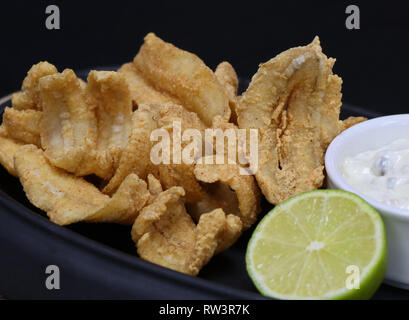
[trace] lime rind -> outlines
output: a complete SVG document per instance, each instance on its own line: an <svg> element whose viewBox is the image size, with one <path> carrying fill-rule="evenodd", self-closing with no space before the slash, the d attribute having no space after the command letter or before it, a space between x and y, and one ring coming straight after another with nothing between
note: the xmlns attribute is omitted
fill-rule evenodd
<svg viewBox="0 0 409 320"><path fill-rule="evenodd" d="M246 264L248 273L254 284L261 294L274 298L283 299L329 299L338 300L369 299L375 292L382 282L386 271L387 263L387 252L386 233L382 219L377 211L364 200L355 194L341 190L315 190L299 194L282 202L267 214L260 222L254 231L248 244L246 255ZM292 202L309 197L315 197L318 196L339 196L354 201L359 207L363 211L371 217L375 227L376 249L375 254L362 271L360 278L360 289L350 289L344 288L337 290L331 291L320 297L314 296L303 297L295 295L286 295L275 292L269 287L264 284L261 276L256 271L251 260L251 253L258 240L262 237L262 231L269 221L279 214L285 212L282 208L290 206Z"/></svg>

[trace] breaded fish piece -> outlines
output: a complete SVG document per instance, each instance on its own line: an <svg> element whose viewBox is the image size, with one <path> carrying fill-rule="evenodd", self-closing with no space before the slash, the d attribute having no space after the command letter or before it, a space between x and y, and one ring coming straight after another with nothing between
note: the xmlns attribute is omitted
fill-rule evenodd
<svg viewBox="0 0 409 320"><path fill-rule="evenodd" d="M170 151L170 164L164 164L162 163L157 166L158 170L158 177L162 185L167 189L173 186L179 186L183 187L186 193L186 202L193 202L198 201L203 198L202 189L194 175L194 162L190 163L186 163L183 158L182 150L193 141L182 141L182 135L190 129L194 129L201 133L202 138L204 135L205 126L196 113L188 111L181 106L172 104L166 104L164 105L156 105L157 113L157 127L167 130L171 138ZM173 140L178 134L174 135L174 127L178 122L180 125L180 141L181 145L180 156L180 164L176 163L173 145L176 141Z"/></svg>
<svg viewBox="0 0 409 320"><path fill-rule="evenodd" d="M159 180L154 177L154 175L150 174L148 174L147 180L148 184L148 188L151 195L151 200L152 200L162 192L163 192L163 189L161 184Z"/></svg>
<svg viewBox="0 0 409 320"><path fill-rule="evenodd" d="M227 122L219 116L218 116L213 119L212 127L215 137L213 142L214 146L213 151L213 155L218 158L224 160L218 160L224 163L237 163L243 166L243 169L250 173L251 171L250 164L251 166L251 151L249 147L250 136L247 136L247 130L240 130L235 123ZM205 155L209 157L209 154ZM257 159L252 160L256 161Z"/></svg>
<svg viewBox="0 0 409 320"><path fill-rule="evenodd" d="M181 160L179 164L173 162L173 133L174 125L180 125L180 135L182 136L186 129L196 129L200 132L204 132L205 126L195 113L187 111L181 106L169 103L167 104L141 104L138 109L133 113L133 129L128 142L122 153L118 168L112 178L103 190L104 193L111 194L128 174L132 172L144 179L148 173L153 173L167 189L173 186L181 186L185 189L187 201L199 201L202 197L202 190L193 173L194 163L188 164ZM151 161L152 149L158 142L151 141L151 134L154 129L162 129L167 131L169 136L170 150L170 163L162 163L156 164ZM189 143L181 140L180 156L184 147Z"/></svg>
<svg viewBox="0 0 409 320"><path fill-rule="evenodd" d="M177 271L192 275L197 275L202 267L208 262L215 253L227 248L234 243L241 233L241 222L239 218L231 215L226 217L223 211L219 209L203 214L197 226L186 211L182 199L185 191L180 187L173 187L155 196L152 203L144 208L136 219L132 228L132 238L137 245L138 253L142 259L146 260Z"/></svg>
<svg viewBox="0 0 409 320"><path fill-rule="evenodd" d="M259 128L259 166L256 176L258 184L269 202L276 204L293 195L320 187L323 183L324 155L327 146L342 129L342 124L339 118L341 102L341 89L342 79L332 73L332 68L335 60L327 58L322 52L318 36L312 43L304 47L291 48L265 63L261 64L259 70L253 77L249 87L240 99L237 110L239 128Z"/></svg>
<svg viewBox="0 0 409 320"><path fill-rule="evenodd" d="M39 81L42 77L54 74L58 72L57 68L53 65L45 61L42 61L32 66L28 72L26 77L23 81L22 86L22 91L12 94L12 107L17 110L34 109L41 110L39 86Z"/></svg>
<svg viewBox="0 0 409 320"><path fill-rule="evenodd" d="M3 120L2 124L7 131L9 136L17 141L20 141L25 144L33 144L41 148L40 128L42 113L41 111L33 110L34 109L19 110L12 108L6 107L3 114Z"/></svg>
<svg viewBox="0 0 409 320"><path fill-rule="evenodd" d="M95 174L105 179L111 178L118 167L122 151L126 145L132 129L132 102L127 82L124 76L116 72L110 71L90 71L88 78L88 82L87 93L93 101L97 122L98 134L97 138Z"/></svg>
<svg viewBox="0 0 409 320"><path fill-rule="evenodd" d="M58 168L64 169L77 175L85 175L93 173L93 167L92 154L96 147L97 131L97 121L93 110L94 106L89 102L82 84L71 69L66 69L62 73L58 73L48 76L42 77L39 82L43 114L41 122L41 144L49 161Z"/></svg>
<svg viewBox="0 0 409 320"><path fill-rule="evenodd" d="M256 220L261 209L260 204L260 192L253 176L240 174L240 166L237 164L206 164L205 159L200 163L196 164L194 171L195 177L201 182L206 185L203 185L208 195L203 200L189 206L192 215L198 217L204 212L218 208L222 208L226 214L232 214L239 217L242 221L244 230L248 229Z"/></svg>
<svg viewBox="0 0 409 320"><path fill-rule="evenodd" d="M8 137L7 132L3 126L0 126L0 163L12 176L17 176L17 172L14 168L14 155L17 150L23 145L23 143L16 141L12 138Z"/></svg>
<svg viewBox="0 0 409 320"><path fill-rule="evenodd" d="M249 228L255 221L260 210L260 191L253 175L248 175L249 167L247 163L239 163L246 156L245 151L241 146L242 139L235 124L227 122L218 116L213 119L213 129L219 130L227 136L226 140L223 135L213 141L214 147L213 154L208 155L196 161L194 172L195 177L199 182L202 189L202 199L191 203L187 203L188 210L195 221L199 221L201 215L217 208L221 208L228 214L233 214L241 218L243 225L243 229ZM230 150L231 145L235 147Z"/></svg>
<svg viewBox="0 0 409 320"><path fill-rule="evenodd" d="M113 196L104 205L104 206L86 219L87 222L113 222L128 225L133 224L140 211L148 202L151 196L149 191L148 191L146 182L138 177L136 174L129 174L123 181Z"/></svg>
<svg viewBox="0 0 409 320"><path fill-rule="evenodd" d="M182 272L189 273L189 260L192 255L195 238L194 230L196 226L185 210L183 203L180 199L184 194L183 188L179 187L173 187L157 195L151 204L145 207L135 221L132 228L132 238L137 246L138 253L142 259Z"/></svg>
<svg viewBox="0 0 409 320"><path fill-rule="evenodd" d="M229 96L237 96L238 86L239 82L237 74L235 70L232 65L228 62L227 61L223 61L216 67L215 74L218 80L224 87L227 92L228 92Z"/></svg>
<svg viewBox="0 0 409 320"><path fill-rule="evenodd" d="M231 214L227 215L221 208L218 208L201 216L199 222L196 227L196 241L190 268L191 274L195 275L199 273L200 269L209 262L213 255L217 254L227 249L234 244L242 233L243 228L241 220L236 216Z"/></svg>
<svg viewBox="0 0 409 320"><path fill-rule="evenodd" d="M52 166L44 155L43 151L32 145L26 145L19 148L14 156L14 165L21 183L28 198L33 205L47 212L50 220L58 224L63 225L83 220L100 208L109 200L108 196L103 194L93 185L82 178L73 176L61 169Z"/></svg>
<svg viewBox="0 0 409 320"><path fill-rule="evenodd" d="M19 91L12 94L12 105L13 109L18 110L36 109L37 108L37 104L28 93L23 91Z"/></svg>
<svg viewBox="0 0 409 320"><path fill-rule="evenodd" d="M150 198L146 183L133 174L129 175L120 186L112 198L101 193L95 186L81 178L72 175L51 165L44 155L43 151L32 145L26 145L19 148L14 156L14 163L18 176L31 203L46 212L51 221L60 225L66 225L82 221L87 222L111 222L123 224L132 224L139 212L145 205Z"/></svg>
<svg viewBox="0 0 409 320"><path fill-rule="evenodd" d="M118 71L118 73L123 74L129 86L131 98L135 108L141 104L152 103L171 103L182 104L176 97L171 96L165 92L157 90L150 82L143 77L140 71L136 68L132 62L123 64Z"/></svg>
<svg viewBox="0 0 409 320"><path fill-rule="evenodd" d="M215 74L218 80L222 85L224 87L225 91L229 98L229 104L231 111L231 117L230 121L237 124L236 106L238 102L238 95L237 97L239 80L236 72L232 65L228 61L221 62L216 68Z"/></svg>
<svg viewBox="0 0 409 320"><path fill-rule="evenodd" d="M153 113L148 109L141 108L133 112L132 119L132 130L128 142L123 150L120 158L118 167L113 176L103 190L104 193L111 194L115 191L125 178L127 176L131 173L137 174L140 178L145 179L151 166L150 157L150 152L152 144L150 140L151 132L157 127L157 123Z"/></svg>
<svg viewBox="0 0 409 320"><path fill-rule="evenodd" d="M229 99L222 86L213 72L204 63L200 58L193 54L177 48L171 44L159 39L154 33L150 33L145 37L145 41L139 52L134 59L134 64L141 73L145 79L155 84L155 88L162 92L166 92L170 95L179 99L186 109L197 113L199 117L207 126L211 126L213 117L219 115L228 120L231 114L229 103Z"/></svg>

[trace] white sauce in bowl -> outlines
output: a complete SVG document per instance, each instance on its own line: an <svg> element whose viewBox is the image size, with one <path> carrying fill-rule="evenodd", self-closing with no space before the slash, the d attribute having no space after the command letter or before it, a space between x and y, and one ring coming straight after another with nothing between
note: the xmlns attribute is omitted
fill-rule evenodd
<svg viewBox="0 0 409 320"><path fill-rule="evenodd" d="M376 150L371 150L360 153L352 157L346 158L340 167L344 177L353 188L364 195L389 205L403 209L409 210L409 139L399 139Z"/></svg>

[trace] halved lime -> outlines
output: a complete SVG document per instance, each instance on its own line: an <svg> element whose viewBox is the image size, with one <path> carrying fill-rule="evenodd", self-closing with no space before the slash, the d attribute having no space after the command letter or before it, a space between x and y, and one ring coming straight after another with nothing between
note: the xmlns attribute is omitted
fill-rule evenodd
<svg viewBox="0 0 409 320"><path fill-rule="evenodd" d="M279 204L262 219L249 242L246 255L247 270L255 285L263 295L283 299L367 299L371 297L382 282L386 269L386 237L383 222L377 211L361 198L351 193L338 190L316 190L297 195Z"/></svg>

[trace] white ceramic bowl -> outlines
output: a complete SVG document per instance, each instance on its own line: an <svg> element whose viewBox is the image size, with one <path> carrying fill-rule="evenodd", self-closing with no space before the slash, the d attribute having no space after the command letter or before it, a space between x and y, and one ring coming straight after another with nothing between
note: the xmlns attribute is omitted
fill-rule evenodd
<svg viewBox="0 0 409 320"><path fill-rule="evenodd" d="M403 114L376 118L356 125L346 130L335 138L329 146L326 153L325 160L328 187L334 189L340 189L352 192L360 196L372 205L382 216L386 228L388 248L388 265L385 280L386 282L399 287L409 289L409 211L393 207L366 196L350 186L343 176L340 167L346 157L352 156L364 151L380 148L397 139L402 138L409 138L409 114Z"/></svg>

